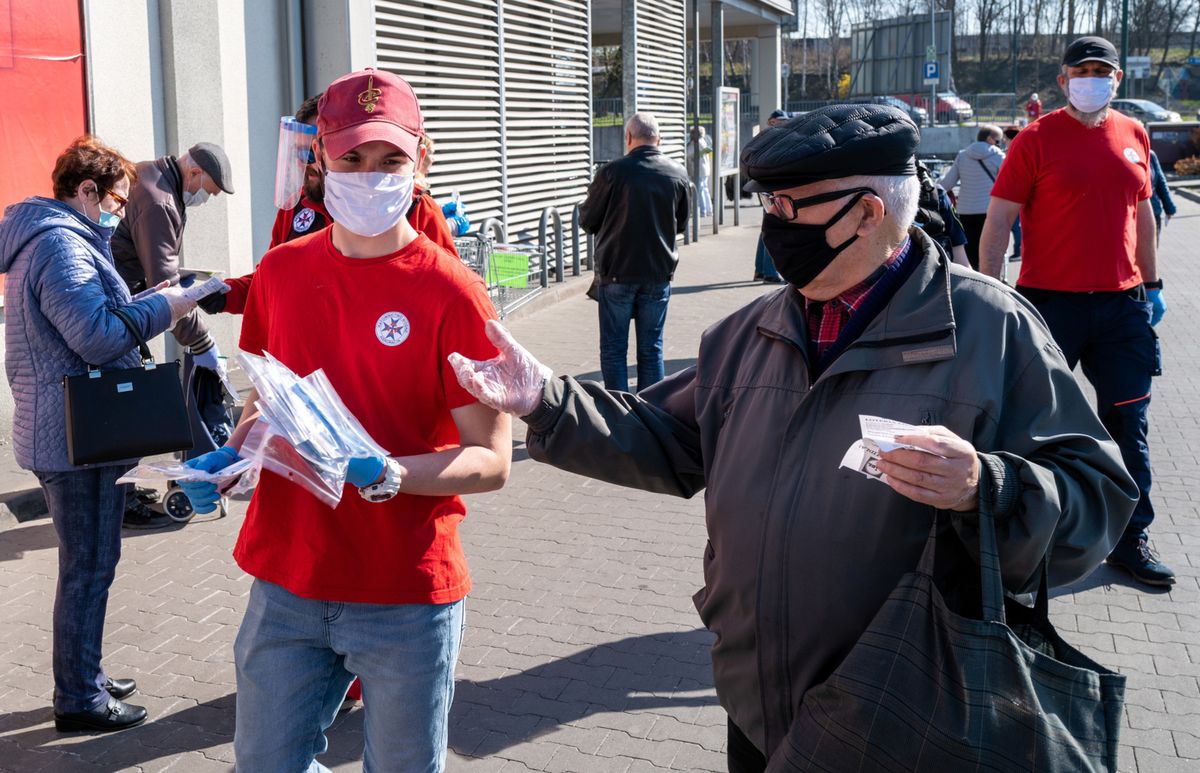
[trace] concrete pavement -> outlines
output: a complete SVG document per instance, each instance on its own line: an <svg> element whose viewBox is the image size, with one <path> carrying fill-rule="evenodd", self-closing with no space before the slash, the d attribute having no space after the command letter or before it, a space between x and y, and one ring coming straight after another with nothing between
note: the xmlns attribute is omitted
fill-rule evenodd
<svg viewBox="0 0 1200 773"><path fill-rule="evenodd" d="M701 629L689 596L701 586L700 559L705 543L702 502L647 495L573 476L531 462L518 442L512 477L503 491L471 498L463 533L474 576L450 735L450 771L725 771L725 717L713 693L708 656L711 635ZM231 768L234 686L231 647L250 583L229 556L245 507L238 503L228 519L200 521L162 532L128 532L108 614L105 667L116 676L136 676L152 722L113 736L59 735L51 723L50 619L57 568L53 525L41 518L0 533L0 771L227 771ZM1166 362L1151 411L1158 518L1152 532L1157 547L1180 577L1171 593L1148 592L1104 566L1080 584L1055 591L1051 615L1066 639L1130 677L1120 762L1122 771L1200 771L1200 460L1200 345L1190 326L1200 315L1200 270L1192 249L1200 239L1200 205L1182 201L1180 214L1165 233L1161 260L1170 312L1160 328ZM702 329L772 287L751 283L756 229L747 224L683 249L665 336L669 372L691 364ZM510 322L514 335L560 374L595 375L598 371L596 311L580 284L563 301ZM362 710L357 708L334 724L325 763L338 772L360 769ZM747 208L744 225L758 216Z"/></svg>

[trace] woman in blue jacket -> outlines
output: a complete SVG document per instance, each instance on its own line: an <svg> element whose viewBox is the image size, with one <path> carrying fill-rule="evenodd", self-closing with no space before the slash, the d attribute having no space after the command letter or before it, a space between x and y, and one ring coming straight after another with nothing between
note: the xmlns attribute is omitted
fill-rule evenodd
<svg viewBox="0 0 1200 773"><path fill-rule="evenodd" d="M195 305L172 287L134 301L114 268L109 243L136 172L131 162L92 136L80 137L58 157L52 175L54 198L33 197L7 207L0 223L0 272L7 275L5 286L6 368L15 403L13 437L16 461L39 479L59 540L59 576L53 616L54 711L58 730L118 731L145 721L145 709L121 701L137 689L133 679L110 679L99 664L108 593L120 554L121 522L126 493L116 482L132 463L78 467L68 463L62 377L86 372L90 362L106 370L139 366L134 337L112 310L121 307L144 338L156 337Z"/></svg>

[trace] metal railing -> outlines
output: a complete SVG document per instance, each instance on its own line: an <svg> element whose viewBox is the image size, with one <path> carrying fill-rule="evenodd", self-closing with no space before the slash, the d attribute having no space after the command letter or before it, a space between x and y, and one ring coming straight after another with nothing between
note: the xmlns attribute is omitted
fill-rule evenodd
<svg viewBox="0 0 1200 773"><path fill-rule="evenodd" d="M529 240L510 242L503 224L496 217L485 220L475 234L455 240L455 246L464 264L484 279L489 295L502 319L532 300L551 285L551 275L555 283L565 282L568 247L562 214L556 207L546 207L541 214L536 241ZM591 236L585 236L579 223L581 206L578 202L572 208L571 240L570 251L572 258L571 276L580 276L584 268L584 246L586 242L586 268L594 269L593 244Z"/></svg>

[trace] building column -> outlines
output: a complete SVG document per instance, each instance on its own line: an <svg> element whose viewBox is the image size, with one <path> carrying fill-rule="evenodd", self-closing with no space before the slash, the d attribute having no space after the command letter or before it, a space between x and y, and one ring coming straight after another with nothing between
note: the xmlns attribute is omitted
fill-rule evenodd
<svg viewBox="0 0 1200 773"><path fill-rule="evenodd" d="M760 128L766 129L768 116L776 108L787 109L782 103L781 40L779 25L760 26L755 47L754 67L756 92L760 114L759 123Z"/></svg>
<svg viewBox="0 0 1200 773"><path fill-rule="evenodd" d="M622 0L622 31L621 35L622 59L622 84L623 114L625 123L638 111L638 69L637 65L638 43L637 0Z"/></svg>
<svg viewBox="0 0 1200 773"><path fill-rule="evenodd" d="M340 2L329 2L325 0L303 0L305 81L309 92L314 93L324 90L333 80L350 72L377 65L374 10L371 0L344 0Z"/></svg>

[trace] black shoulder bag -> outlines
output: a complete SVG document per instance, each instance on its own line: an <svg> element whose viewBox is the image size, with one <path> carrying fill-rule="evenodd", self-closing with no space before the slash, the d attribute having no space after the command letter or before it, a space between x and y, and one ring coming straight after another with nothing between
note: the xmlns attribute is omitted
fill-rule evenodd
<svg viewBox="0 0 1200 773"><path fill-rule="evenodd" d="M805 693L790 731L770 761L767 773L857 770L902 773L936 771L1071 773L1116 771L1125 677L1104 668L1062 640L1048 620L1046 556L1035 606L1032 610L1004 597L993 517L980 497L979 552L982 586L982 619L965 618L949 610L933 581L937 518L916 571L905 575L842 663L827 681Z"/></svg>
<svg viewBox="0 0 1200 773"><path fill-rule="evenodd" d="M190 449L194 444L187 416L177 361L156 365L144 339L123 309L112 309L113 313L125 324L137 342L142 361L141 367L103 371L89 364L86 374L63 377L68 460L73 466L135 459L145 456Z"/></svg>

